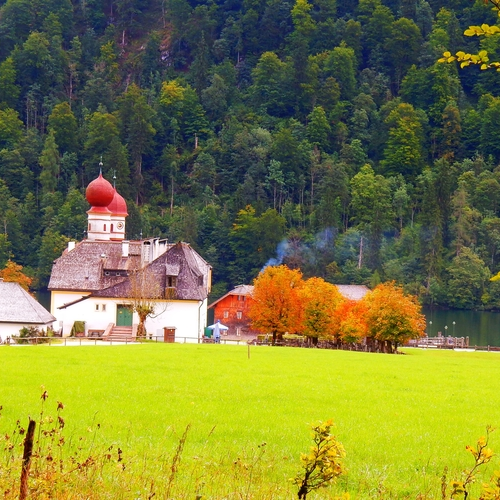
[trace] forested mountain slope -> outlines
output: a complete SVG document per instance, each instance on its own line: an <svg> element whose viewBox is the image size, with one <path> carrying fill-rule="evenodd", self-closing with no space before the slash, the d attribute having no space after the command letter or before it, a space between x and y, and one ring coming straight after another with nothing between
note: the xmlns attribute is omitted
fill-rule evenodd
<svg viewBox="0 0 500 500"><path fill-rule="evenodd" d="M280 254L289 265L336 283L372 283L394 279L426 302L463 308L500 308L500 284L487 281L500 267L499 73L437 62L444 51L487 49L493 57L500 56L500 37L468 38L462 35L468 25L499 22L490 5L468 0L266 0L226 1L148 0L9 0L0 2L0 269L10 258L35 275L39 288L45 287L52 263L70 238L85 238L87 204L83 195L85 186L97 175L102 156L104 177L116 184L129 203L128 238L159 236L190 242L213 266L216 295L237 284L250 283L267 260Z"/></svg>

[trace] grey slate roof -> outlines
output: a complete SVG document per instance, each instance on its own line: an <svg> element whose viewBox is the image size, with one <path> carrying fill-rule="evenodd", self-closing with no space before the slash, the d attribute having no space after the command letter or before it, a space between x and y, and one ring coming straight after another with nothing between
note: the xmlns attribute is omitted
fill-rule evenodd
<svg viewBox="0 0 500 500"><path fill-rule="evenodd" d="M118 241L97 241L85 240L78 243L72 251L65 250L61 256L54 263L48 287L49 290L92 291L103 289L125 280L127 271L139 267L141 259L141 242L130 242L129 257L122 257L122 243ZM123 274L117 275L122 270Z"/></svg>
<svg viewBox="0 0 500 500"><path fill-rule="evenodd" d="M209 305L208 307L211 308L221 301L225 298L232 295L241 295L248 296L252 295L254 289L254 285L239 285Z"/></svg>
<svg viewBox="0 0 500 500"><path fill-rule="evenodd" d="M130 243L129 257L122 257L122 242L107 242L85 240L81 242L70 252L65 251L61 257L54 262L48 290L90 291L92 296L101 297L124 298L130 297L130 282L126 272L141 268L141 241ZM162 254L146 266L162 288L165 289L167 276L175 276L177 281L175 298L181 300L204 300L207 296L208 282L211 266L187 243L180 242L171 246ZM121 270L125 271L117 276Z"/></svg>
<svg viewBox="0 0 500 500"><path fill-rule="evenodd" d="M342 295L346 298L352 300L360 300L369 292L369 288L364 285L336 285Z"/></svg>
<svg viewBox="0 0 500 500"><path fill-rule="evenodd" d="M43 325L52 323L57 320L48 311L17 283L0 281L0 323L9 323L38 324Z"/></svg>

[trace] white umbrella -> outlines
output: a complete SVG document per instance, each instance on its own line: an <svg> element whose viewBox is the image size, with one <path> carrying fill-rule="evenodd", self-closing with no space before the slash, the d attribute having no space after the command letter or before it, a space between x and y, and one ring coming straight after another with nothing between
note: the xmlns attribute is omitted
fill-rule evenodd
<svg viewBox="0 0 500 500"><path fill-rule="evenodd" d="M230 328L220 323L218 323L220 330L227 330ZM215 327L217 323L212 325L206 327L213 330Z"/></svg>

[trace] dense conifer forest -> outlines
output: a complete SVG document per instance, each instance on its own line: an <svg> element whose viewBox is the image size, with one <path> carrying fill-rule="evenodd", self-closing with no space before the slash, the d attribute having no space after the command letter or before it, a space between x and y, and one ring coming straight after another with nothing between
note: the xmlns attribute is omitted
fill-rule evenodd
<svg viewBox="0 0 500 500"><path fill-rule="evenodd" d="M238 284L251 283L265 263L273 257L303 271L305 277L320 276L334 283L373 285L393 279L427 304L461 308L500 309L500 283L488 279L500 270L500 117L500 73L438 62L444 51L486 49L494 57L500 56L500 37L463 37L468 25L499 22L489 4L467 0L189 0L0 0L0 270L9 259L23 266L39 289L46 287L52 264L70 239L85 239L87 201L84 196L86 185L98 175L101 158L105 175L128 201L127 238L160 237L190 242L214 268L214 298Z"/></svg>

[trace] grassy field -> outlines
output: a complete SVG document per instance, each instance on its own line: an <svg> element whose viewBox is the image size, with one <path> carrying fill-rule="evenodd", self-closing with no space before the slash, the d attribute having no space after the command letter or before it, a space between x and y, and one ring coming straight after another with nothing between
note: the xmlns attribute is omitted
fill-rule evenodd
<svg viewBox="0 0 500 500"><path fill-rule="evenodd" d="M346 463L349 473L332 488L310 494L311 499L333 498L347 490L353 498L441 498L441 477L447 465L449 479L456 478L473 461L464 448L485 433L486 425L500 425L500 358L498 353L409 350L401 356L338 351L271 347L251 347L250 354L246 346L171 344L147 344L120 346L13 346L0 348L0 404L3 408L0 423L0 434L11 433L18 419L27 426L28 416L37 417L41 409L40 388L43 384L49 395L44 411L54 414L58 400L64 403L65 441L80 444L83 454L113 445L122 449L124 461L93 475L92 493L72 492L67 484L57 498L147 498L204 499L295 499L297 489L287 480L300 470L299 456L310 446L309 423L332 418L336 423L335 434L347 450ZM172 472L172 466L182 435L189 424L186 441ZM491 434L491 447L500 453L500 430ZM497 458L483 479L499 464Z"/></svg>

